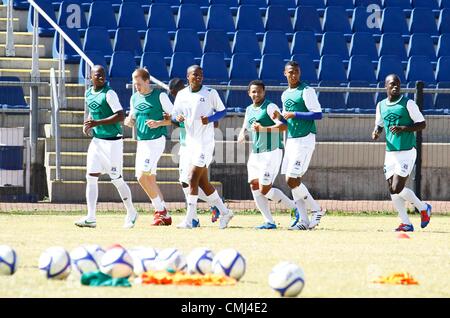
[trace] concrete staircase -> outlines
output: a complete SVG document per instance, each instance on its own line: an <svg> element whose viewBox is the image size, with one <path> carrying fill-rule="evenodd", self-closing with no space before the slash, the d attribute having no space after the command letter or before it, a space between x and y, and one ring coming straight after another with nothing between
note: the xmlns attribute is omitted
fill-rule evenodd
<svg viewBox="0 0 450 318"><path fill-rule="evenodd" d="M66 64L66 78L70 79L66 82L67 109L61 110L60 114L61 140L61 180L56 180L56 162L55 141L50 134L50 87L42 87L39 91L40 116L44 116L47 120L41 137L45 137L44 157L42 163L45 167L49 199L51 202L78 203L85 203L85 187L86 161L87 151L90 140L82 134L82 127L84 112L84 85L77 83L78 65ZM26 31L26 12L14 10L14 38L16 57L5 57L5 44L0 44L0 76L17 76L26 81L30 80L32 34ZM166 201L184 201L184 195L178 182L178 164L170 152L175 142L167 141L166 151L160 159L157 174L158 182ZM134 173L136 142L132 138L132 132L130 128L124 127L124 161L123 174L124 178L129 185L135 202L149 202L148 197L137 182ZM51 50L53 38L40 38L39 43L40 61L39 61L41 80L47 81L51 67L57 69L58 61L52 58ZM117 202L121 200L117 191L110 181L107 175L99 177L99 202ZM6 6L0 6L0 43L6 42ZM218 191L222 193L222 185L217 182L213 182ZM29 103L29 96L25 89L25 98Z"/></svg>

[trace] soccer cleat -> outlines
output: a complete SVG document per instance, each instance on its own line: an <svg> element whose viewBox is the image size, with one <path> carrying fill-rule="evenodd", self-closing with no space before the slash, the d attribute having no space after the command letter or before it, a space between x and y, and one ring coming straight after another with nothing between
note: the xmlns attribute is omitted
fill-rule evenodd
<svg viewBox="0 0 450 318"><path fill-rule="evenodd" d="M327 210L322 209L318 211L312 211L311 221L309 225L309 229L313 229L314 228L318 225L319 225L321 218L325 215L326 211Z"/></svg>
<svg viewBox="0 0 450 318"><path fill-rule="evenodd" d="M255 227L255 229L275 229L277 228L276 224L268 222L266 222L261 225Z"/></svg>
<svg viewBox="0 0 450 318"><path fill-rule="evenodd" d="M88 218L86 217L84 217L74 223L76 226L80 227L84 227L95 228L96 226L96 220L88 220Z"/></svg>
<svg viewBox="0 0 450 318"><path fill-rule="evenodd" d="M152 224L150 225L157 226L168 226L172 224L172 219L170 215L167 215L167 211L166 209L163 211L156 211L154 215L154 219Z"/></svg>
<svg viewBox="0 0 450 318"><path fill-rule="evenodd" d="M300 230L304 231L308 230L308 224L307 224L304 222L298 222L297 224L288 228L288 230Z"/></svg>
<svg viewBox="0 0 450 318"><path fill-rule="evenodd" d="M300 214L297 208L295 208L291 210L291 222L290 227L294 227L299 221L300 219Z"/></svg>
<svg viewBox="0 0 450 318"><path fill-rule="evenodd" d="M428 224L430 222L432 206L430 204L426 203L426 210L424 210L420 212L421 220L421 228L425 228Z"/></svg>
<svg viewBox="0 0 450 318"><path fill-rule="evenodd" d="M233 210L228 210L228 213L226 214L222 214L219 219L219 228L221 229L225 229L228 225L230 221L233 217L234 215L232 211Z"/></svg>
<svg viewBox="0 0 450 318"><path fill-rule="evenodd" d="M138 217L138 213L135 211L136 212L132 215L127 214L125 217L125 219L124 223L123 228L133 228Z"/></svg>
<svg viewBox="0 0 450 318"><path fill-rule="evenodd" d="M395 229L396 232L413 232L414 230L414 228L412 224L402 224L404 223L400 224L398 228Z"/></svg>
<svg viewBox="0 0 450 318"><path fill-rule="evenodd" d="M190 221L185 220L176 226L178 227L176 228L185 229L189 229L196 228L200 227L200 223L198 219L193 219Z"/></svg>
<svg viewBox="0 0 450 318"><path fill-rule="evenodd" d="M212 223L216 222L219 218L220 217L220 213L219 209L215 206L214 206L210 208L212 214L211 217L211 221Z"/></svg>

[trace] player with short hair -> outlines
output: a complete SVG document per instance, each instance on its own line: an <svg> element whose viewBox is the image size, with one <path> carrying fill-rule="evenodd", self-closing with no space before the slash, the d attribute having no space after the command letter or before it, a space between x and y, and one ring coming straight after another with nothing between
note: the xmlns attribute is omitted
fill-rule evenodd
<svg viewBox="0 0 450 318"><path fill-rule="evenodd" d="M432 209L431 205L420 200L413 191L405 187L406 181L414 166L417 154L416 149L416 141L415 132L423 130L426 126L425 120L416 103L401 94L401 85L400 78L395 74L390 74L385 79L385 86L387 94L387 98L379 102L376 107L376 114L375 127L372 133L372 139L377 141L384 127L386 127L386 149L384 167L385 176L387 181L393 204L398 213L402 223L399 226L395 231L412 232L414 228L408 217L405 205L405 201L409 201L420 211L421 219L421 228L425 228L429 223Z"/></svg>
<svg viewBox="0 0 450 318"><path fill-rule="evenodd" d="M227 209L216 190L209 181L208 176L208 168L212 161L215 144L214 133L214 126L213 122L218 121L226 115L226 110L216 90L203 85L203 71L201 67L197 65L192 65L187 70L187 79L190 85L178 92L174 105L174 118L179 122L184 122L186 133L186 147L189 151L187 159L190 165L189 170L189 182L190 190L187 200L187 214L183 222L178 225L179 228L193 228L199 226L199 222L196 209L198 199L199 187L203 189L207 197L207 201L212 205L217 207L220 212L219 223L220 228L226 228L233 215L232 211Z"/></svg>
<svg viewBox="0 0 450 318"><path fill-rule="evenodd" d="M164 120L164 114L170 114L174 106L166 93L157 89L153 89L150 85L150 75L147 69L143 68L138 68L133 72L132 77L134 87L137 91L130 97L130 111L128 116L123 123L130 127L136 127L137 139L137 143L135 169L136 176L139 183L150 199L155 209L154 218L152 225L157 226L171 225L172 219L167 210L164 201L163 196L156 182L157 164L165 149L167 130L166 126L171 125L171 120Z"/></svg>
<svg viewBox="0 0 450 318"><path fill-rule="evenodd" d="M276 224L270 211L269 200L277 202L281 202L295 213L296 207L293 201L288 198L282 191L272 186L279 171L283 155L283 133L287 128L286 124L281 121L277 118L273 119L275 113L280 113L278 106L265 97L265 86L262 80L252 80L248 86L248 94L253 103L246 108L245 116L243 126L238 137L238 142L242 144L245 140L245 130L251 131L252 141L252 150L247 164L248 174L248 181L256 206L261 212L265 222L261 225L257 226L256 229L276 229Z"/></svg>
<svg viewBox="0 0 450 318"><path fill-rule="evenodd" d="M103 173L109 174L111 181L117 189L128 213L125 218L124 228L133 228L137 215L136 209L133 207L131 192L128 186L123 179L122 175L123 155L123 139L122 128L120 122L124 120L124 112L120 103L117 95L112 88L106 85L106 76L104 68L100 65L94 65L91 71L91 78L93 86L87 90L85 96L87 107L89 112L89 116L83 124L83 130L84 134L89 135L93 131L93 137L88 148L87 159L86 187L87 215L74 223L80 227L96 227L96 207L98 196L98 177Z"/></svg>

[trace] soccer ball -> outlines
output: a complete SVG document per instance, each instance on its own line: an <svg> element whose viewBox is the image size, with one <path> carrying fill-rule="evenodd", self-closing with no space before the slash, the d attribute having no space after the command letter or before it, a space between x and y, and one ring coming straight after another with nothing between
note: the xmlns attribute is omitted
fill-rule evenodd
<svg viewBox="0 0 450 318"><path fill-rule="evenodd" d="M77 273L81 274L100 270L99 269L99 265L101 258L105 252L99 245L86 245L78 247L71 251L70 255L72 267L76 270Z"/></svg>
<svg viewBox="0 0 450 318"><path fill-rule="evenodd" d="M212 261L214 256L212 251L207 248L197 248L193 250L187 257L187 272L191 274L200 274L204 275L212 272Z"/></svg>
<svg viewBox="0 0 450 318"><path fill-rule="evenodd" d="M100 269L103 273L111 276L115 278L122 278L129 277L133 272L133 260L127 250L121 247L113 247L105 252L101 259L100 265Z"/></svg>
<svg viewBox="0 0 450 318"><path fill-rule="evenodd" d="M18 261L17 256L15 250L8 246L4 245L0 245L0 275L11 275L15 273L17 269L17 265Z"/></svg>
<svg viewBox="0 0 450 318"><path fill-rule="evenodd" d="M39 260L39 268L44 275L49 279L63 279L67 278L71 271L71 265L70 256L68 252L62 247L50 247L41 254Z"/></svg>
<svg viewBox="0 0 450 318"><path fill-rule="evenodd" d="M303 271L300 267L293 263L284 261L278 264L274 267L269 275L269 286L276 291L283 297L294 297L298 295L302 290L304 286L304 275Z"/></svg>
<svg viewBox="0 0 450 318"><path fill-rule="evenodd" d="M159 252L153 248L143 248L138 248L134 249L129 252L133 260L134 273L137 277L143 273L153 269L155 265L155 261Z"/></svg>
<svg viewBox="0 0 450 318"><path fill-rule="evenodd" d="M178 249L174 248L165 248L157 255L155 265L155 270L160 270L160 271L164 270L173 273L179 271L185 271L187 265L186 260L184 256Z"/></svg>
<svg viewBox="0 0 450 318"><path fill-rule="evenodd" d="M246 269L246 262L244 257L235 249L230 248L221 251L217 253L213 259L212 264L213 273L216 274L228 276L237 279L235 280L240 280L244 274Z"/></svg>

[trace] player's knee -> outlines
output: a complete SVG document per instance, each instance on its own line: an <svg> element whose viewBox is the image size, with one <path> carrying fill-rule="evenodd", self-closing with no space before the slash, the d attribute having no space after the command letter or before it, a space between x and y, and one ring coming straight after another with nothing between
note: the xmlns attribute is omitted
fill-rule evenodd
<svg viewBox="0 0 450 318"><path fill-rule="evenodd" d="M299 186L301 182L299 178L288 178L287 181L287 185L292 189L293 189Z"/></svg>
<svg viewBox="0 0 450 318"><path fill-rule="evenodd" d="M403 190L404 186L403 184L397 183L398 184L393 184L391 188L391 194L398 194Z"/></svg>
<svg viewBox="0 0 450 318"><path fill-rule="evenodd" d="M260 187L260 191L262 195L265 195L269 192L272 187L271 185L263 185Z"/></svg>
<svg viewBox="0 0 450 318"><path fill-rule="evenodd" d="M259 185L258 180L252 180L250 183L251 190L256 191L254 190L259 190Z"/></svg>

